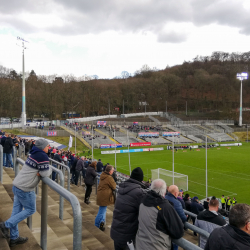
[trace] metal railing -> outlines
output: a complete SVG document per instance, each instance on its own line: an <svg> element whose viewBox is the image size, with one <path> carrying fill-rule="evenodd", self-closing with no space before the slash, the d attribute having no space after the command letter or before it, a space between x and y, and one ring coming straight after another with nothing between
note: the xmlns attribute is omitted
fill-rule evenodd
<svg viewBox="0 0 250 250"><path fill-rule="evenodd" d="M68 176L67 183L67 188L69 192L70 190L70 168L64 164L63 163L59 163L59 162L53 159L49 158L51 165L54 167L52 164L54 163L55 164L58 166L60 166L59 169L62 168L63 174L65 177L65 169L66 169L68 173L67 176Z"/></svg>
<svg viewBox="0 0 250 250"><path fill-rule="evenodd" d="M57 172L60 178L60 185L53 181L47 177L41 177L42 183L41 209L41 247L43 250L47 250L47 221L48 215L47 217L48 209L48 186L60 195L59 214L59 218L63 221L63 204L64 198L70 202L72 207L74 223L73 228L73 250L82 250L82 216L81 207L77 197L64 188L64 178L63 174L60 170L53 167L53 171ZM18 158L16 160L15 168L19 170L19 165L24 165L25 162L22 159ZM33 217L29 218L27 223L30 228L32 228L32 218ZM18 171L15 171L18 175Z"/></svg>
<svg viewBox="0 0 250 250"><path fill-rule="evenodd" d="M183 238L179 238L181 239L172 239L172 243L173 242L179 246L186 250L201 250L203 249L198 246Z"/></svg>
<svg viewBox="0 0 250 250"><path fill-rule="evenodd" d="M181 239L172 239L173 242L179 246L186 250L201 250L202 248L190 242L183 238L179 238ZM187 222L184 223L185 228L187 228L205 237L206 238L207 238L211 235L208 232L198 227ZM98 186L98 182L97 180L100 179L100 175L99 174L96 176L96 184L95 182L96 188L96 195L97 193ZM186 210L184 210L185 214L187 214L193 217L197 217L197 215ZM115 191L116 196L119 188L118 184ZM120 176L123 178L123 181L127 179L129 179L128 178L124 176Z"/></svg>
<svg viewBox="0 0 250 250"><path fill-rule="evenodd" d="M25 164L25 161L19 158L17 158L14 165L14 167L15 175L16 177L19 172L19 165L23 165L22 166ZM60 195L59 206L59 217L62 221L63 219L63 211L64 203L64 199L62 195ZM53 171L57 172L58 175L60 180L60 186L64 188L64 176L62 172L58 169L50 165L53 169Z"/></svg>

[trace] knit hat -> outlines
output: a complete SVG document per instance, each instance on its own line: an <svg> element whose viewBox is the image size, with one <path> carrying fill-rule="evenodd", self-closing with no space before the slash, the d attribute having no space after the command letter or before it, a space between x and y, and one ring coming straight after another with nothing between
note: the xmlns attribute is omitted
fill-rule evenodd
<svg viewBox="0 0 250 250"><path fill-rule="evenodd" d="M35 143L35 146L40 149L43 150L48 144L49 146L49 142L45 139L41 138L42 139L38 139Z"/></svg>
<svg viewBox="0 0 250 250"><path fill-rule="evenodd" d="M194 198L193 196L193 200L198 200L198 197L196 195Z"/></svg>
<svg viewBox="0 0 250 250"><path fill-rule="evenodd" d="M140 182L144 181L143 180L143 172L141 168L139 167L138 167L134 169L133 170L131 174L130 178L134 179Z"/></svg>

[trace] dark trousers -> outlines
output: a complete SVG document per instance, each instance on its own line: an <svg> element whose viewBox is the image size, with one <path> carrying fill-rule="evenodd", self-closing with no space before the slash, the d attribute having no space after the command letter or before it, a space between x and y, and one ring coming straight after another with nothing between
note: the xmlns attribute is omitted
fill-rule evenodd
<svg viewBox="0 0 250 250"><path fill-rule="evenodd" d="M230 209L231 205L226 205L226 211L230 211Z"/></svg>
<svg viewBox="0 0 250 250"><path fill-rule="evenodd" d="M78 185L78 181L80 174L80 172L76 171L75 172L75 185Z"/></svg>
<svg viewBox="0 0 250 250"><path fill-rule="evenodd" d="M92 192L92 185L89 185L85 184L86 186L85 199L85 201L90 198L90 196Z"/></svg>
<svg viewBox="0 0 250 250"><path fill-rule="evenodd" d="M225 203L222 203L222 209L225 209Z"/></svg>
<svg viewBox="0 0 250 250"><path fill-rule="evenodd" d="M73 169L71 169L72 177L71 178L71 182L74 183L75 183L76 173L75 175L75 170Z"/></svg>
<svg viewBox="0 0 250 250"><path fill-rule="evenodd" d="M121 245L114 241L114 246L115 250L129 250L129 247L126 245Z"/></svg>
<svg viewBox="0 0 250 250"><path fill-rule="evenodd" d="M52 173L52 180L55 181L57 173L54 171ZM58 168L57 164L51 164L56 168Z"/></svg>

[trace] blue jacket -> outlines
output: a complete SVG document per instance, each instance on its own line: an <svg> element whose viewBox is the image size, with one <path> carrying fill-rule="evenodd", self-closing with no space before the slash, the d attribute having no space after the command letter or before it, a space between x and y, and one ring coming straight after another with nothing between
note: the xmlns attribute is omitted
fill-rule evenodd
<svg viewBox="0 0 250 250"><path fill-rule="evenodd" d="M199 203L195 200L192 200L191 205L190 203L190 208L191 212L198 215L200 212L204 210L204 209L203 205Z"/></svg>
<svg viewBox="0 0 250 250"><path fill-rule="evenodd" d="M182 221L184 224L187 220L187 218L183 210L181 202L173 195L174 194L169 193L165 196L166 199L172 203L173 203L175 209Z"/></svg>

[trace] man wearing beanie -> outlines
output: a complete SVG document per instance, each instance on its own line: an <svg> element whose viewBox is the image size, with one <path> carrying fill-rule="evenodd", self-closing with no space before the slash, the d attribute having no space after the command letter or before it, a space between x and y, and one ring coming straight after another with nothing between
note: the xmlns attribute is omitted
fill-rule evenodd
<svg viewBox="0 0 250 250"><path fill-rule="evenodd" d="M135 241L136 234L138 229L138 223L139 207L141 203L142 198L146 195L146 185L142 184L143 178L143 173L142 168L138 167L133 170L129 179L119 185L118 193L113 214L113 220L111 228L111 237L114 241L115 250L122 250L128 249L127 242Z"/></svg>
<svg viewBox="0 0 250 250"><path fill-rule="evenodd" d="M13 186L14 200L12 213L10 218L6 221L0 223L0 229L2 233L5 238L10 238L10 247L27 242L28 238L19 236L18 223L35 213L36 209L36 196L34 190L40 181L41 177L45 177L50 176L52 171L49 165L49 160L47 155L49 147L48 141L44 139L38 139L30 152L30 155L27 159L21 170L16 177L13 182Z"/></svg>

